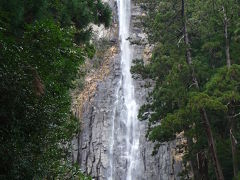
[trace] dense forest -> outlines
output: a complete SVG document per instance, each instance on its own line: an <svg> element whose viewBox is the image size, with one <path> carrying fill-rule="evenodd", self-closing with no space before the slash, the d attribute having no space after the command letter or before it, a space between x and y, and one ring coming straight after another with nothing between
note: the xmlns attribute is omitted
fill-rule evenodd
<svg viewBox="0 0 240 180"><path fill-rule="evenodd" d="M139 63L132 67L132 73L140 73L143 78L152 78L157 82L153 92L150 94L147 104L143 105L139 113L140 120L148 120L148 130L147 137L158 144L154 147L158 149L162 142L174 140L177 134L184 132L184 135L187 139L187 145L184 160L186 167L181 174L182 179L216 179L220 180L227 179L240 179L240 148L239 144L240 136L240 25L240 0L235 0L141 0L143 8L147 10L147 16L143 18L145 30L148 34L150 43L154 44L154 50L150 64L146 65ZM189 176L191 170L194 174L194 178Z"/></svg>
<svg viewBox="0 0 240 180"><path fill-rule="evenodd" d="M90 23L109 26L111 19L111 11L108 5L104 4L99 0L0 0L0 7L0 105L0 179L85 179L78 166L72 165L72 160L69 156L71 150L70 143L74 133L79 128L78 121L71 115L70 110L71 99L69 91L74 86L73 81L80 66L84 61L86 57L92 57L95 51L93 46L89 43L91 36L91 28Z"/></svg>

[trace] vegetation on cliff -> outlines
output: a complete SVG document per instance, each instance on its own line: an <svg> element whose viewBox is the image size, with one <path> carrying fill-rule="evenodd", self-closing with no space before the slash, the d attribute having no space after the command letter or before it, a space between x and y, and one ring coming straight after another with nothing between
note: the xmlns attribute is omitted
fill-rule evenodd
<svg viewBox="0 0 240 180"><path fill-rule="evenodd" d="M149 102L142 107L139 113L139 118L144 119L148 116L149 128L147 136L151 140L159 143L156 148L163 142L175 139L177 133L183 132L188 141L184 159L190 164L181 175L183 179L189 179L187 171L194 171L194 179L240 179L239 169L240 161L240 148L239 144L240 136L240 54L239 38L240 26L240 5L239 1L233 0L226 1L220 0L190 1L180 0L141 0L143 3L141 7L147 9L148 13L146 18L143 22L149 37L149 41L155 45L155 47L150 65L139 64L132 68L132 72L143 74L143 78L154 78L156 82L155 90L150 94Z"/></svg>
<svg viewBox="0 0 240 180"><path fill-rule="evenodd" d="M78 121L70 114L70 107L71 99L69 93L69 89L73 87L72 82L78 70L80 64L84 63L85 56L93 57L94 48L88 43L91 37L91 30L90 23L110 25L111 12L110 8L99 0L67 0L59 1L33 0L29 1L11 0L0 0L0 92L1 96L0 101L0 137L1 141L0 148L0 179L69 179L76 178L85 179L77 166L72 165L69 155L69 151L70 141L74 133L78 128Z"/></svg>

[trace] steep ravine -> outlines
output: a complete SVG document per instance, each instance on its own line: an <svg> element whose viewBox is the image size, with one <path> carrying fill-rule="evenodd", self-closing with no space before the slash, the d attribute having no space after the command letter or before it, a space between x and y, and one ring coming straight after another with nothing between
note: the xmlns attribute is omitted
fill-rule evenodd
<svg viewBox="0 0 240 180"><path fill-rule="evenodd" d="M122 71L120 47L120 42L118 36L119 23L117 1L111 0L107 1L113 9L113 20L112 27L107 31L102 28L95 27L98 36L95 40L103 38L112 43L103 57L103 62L99 69L88 74L87 76L85 89L80 93L75 95L73 99L73 111L81 122L81 131L73 141L73 157L74 161L80 164L82 170L93 177L94 179L103 180L111 179L116 180L125 180L128 173L128 161L123 158L121 153L124 147L122 138L118 136L126 131L126 128L120 120L123 115L117 104L123 104L124 99L120 97L124 94L123 88L119 84L123 80ZM182 167L181 159L182 155L176 144L184 143L184 139L181 137L177 140L173 142L165 143L161 145L156 156L152 156L153 144L147 141L145 137L147 126L147 122L138 122L140 134L139 141L138 173L132 176L132 180L159 180L178 179L177 174L181 171ZM133 59L143 59L146 64L151 56L152 46L148 44L147 37L140 22L140 18L145 15L141 5L134 0L132 0L131 5L130 36L128 39L131 45ZM138 107L145 103L147 95L152 90L152 86L147 88L147 84L152 83L151 80L142 80L140 76L134 75L133 81L135 93L135 99ZM112 140L114 134L114 144Z"/></svg>

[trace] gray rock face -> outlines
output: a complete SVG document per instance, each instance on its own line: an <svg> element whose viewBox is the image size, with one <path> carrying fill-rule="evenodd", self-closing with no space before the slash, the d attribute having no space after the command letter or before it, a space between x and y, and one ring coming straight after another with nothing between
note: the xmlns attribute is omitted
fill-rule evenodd
<svg viewBox="0 0 240 180"><path fill-rule="evenodd" d="M80 164L83 171L90 175L94 178L99 179L107 179L108 175L109 163L109 149L111 133L111 123L113 111L112 107L113 105L115 90L116 85L120 76L119 67L117 56L114 62L111 67L112 71L111 72L104 82L100 82L97 87L93 102L86 102L84 106L83 105L82 128L81 132L74 142L77 151L75 151L74 159Z"/></svg>
<svg viewBox="0 0 240 180"><path fill-rule="evenodd" d="M109 178L111 173L109 170L111 165L109 156L113 156L114 172L114 180L126 180L127 165L119 157L122 140L116 137L118 130L115 131L115 143L112 155L110 154L112 133L113 120L115 119L115 128L124 131L123 125L119 123L118 119L122 115L114 108L116 104L116 94L121 93L122 89L117 89L119 81L122 78L121 73L120 54L111 57L111 63L109 67L110 72L106 78L102 81L98 82L96 90L93 97L84 103L81 118L81 131L73 141L73 160L80 164L81 168L85 173L90 175L97 180L105 180ZM140 128L141 133L140 140L140 146L139 150L141 155L140 162L139 177L135 180L163 180L178 179L177 174L181 171L182 167L181 160L175 158L176 144L177 141L164 143L160 147L156 156L151 155L155 144L148 142L145 136L147 129L147 122L140 122ZM132 43L133 55L134 59L144 59L144 49L149 46L146 34L143 33L143 28L139 25L140 23L139 17L141 17L144 13L137 2L133 1L132 6L131 34L129 38ZM136 99L139 107L145 103L148 93L152 91L152 87L146 88L146 84L153 83L151 80L142 80L140 76L135 76L134 80ZM108 0L114 12L114 20L117 21L117 11L116 2L113 0ZM79 111L74 109L73 110L77 117ZM110 40L119 38L111 36ZM119 41L115 41L118 45Z"/></svg>

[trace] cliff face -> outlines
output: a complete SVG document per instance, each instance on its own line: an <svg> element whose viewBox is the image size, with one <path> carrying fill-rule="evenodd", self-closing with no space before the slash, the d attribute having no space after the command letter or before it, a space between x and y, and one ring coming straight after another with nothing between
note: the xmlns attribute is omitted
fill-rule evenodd
<svg viewBox="0 0 240 180"><path fill-rule="evenodd" d="M74 161L79 163L83 171L96 179L102 180L108 179L111 173L109 170L111 165L110 160L112 158L114 166L114 179L119 180L126 179L125 175L127 170L124 162L119 159L120 146L116 145L114 147L112 156L110 153L112 138L112 128L114 118L115 120L115 144L120 144L121 142L116 133L120 130L124 131L124 126L117 121L121 116L116 108L116 104L117 94L123 90L117 89L119 81L122 77L121 72L120 55L118 33L117 3L113 0L109 0L108 2L112 8L114 14L112 27L107 31L102 28L94 27L96 31L96 40L104 38L111 43L106 50L104 56L102 56L102 62L98 70L92 72L87 75L85 89L73 98L73 111L78 118L81 119L81 131L73 141L73 157ZM178 179L177 174L181 171L182 167L181 159L182 155L180 150L176 147L176 144L182 144L182 137L175 141L162 144L160 147L156 156L151 156L154 144L146 140L145 136L147 128L147 122L140 122L140 129L141 134L140 139L140 146L139 150L141 154L140 163L139 176L135 179L153 180ZM133 59L139 60L143 59L145 63L148 63L151 53L152 46L148 44L146 34L143 33L143 29L140 18L145 15L144 11L141 9L141 5L135 1L132 2L131 34L129 38L132 45L133 53ZM134 74L135 95L139 107L146 102L147 94L152 91L152 87L146 88L149 83L153 84L152 80L142 80L140 76Z"/></svg>

